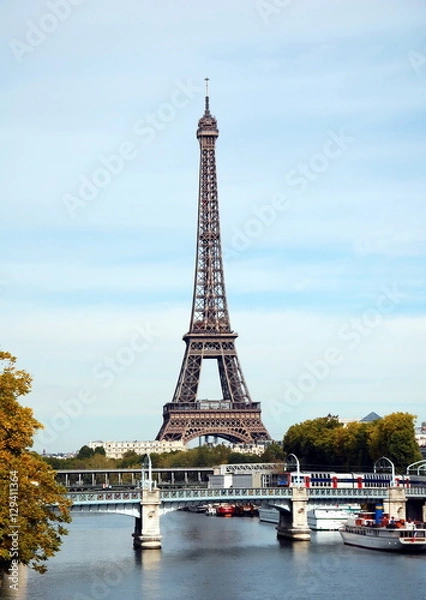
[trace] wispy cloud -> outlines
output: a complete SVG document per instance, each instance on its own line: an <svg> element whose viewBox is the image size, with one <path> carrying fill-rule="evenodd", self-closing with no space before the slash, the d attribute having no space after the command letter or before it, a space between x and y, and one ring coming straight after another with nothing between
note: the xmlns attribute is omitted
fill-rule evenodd
<svg viewBox="0 0 426 600"><path fill-rule="evenodd" d="M266 424L278 438L291 423L330 412L352 417L401 409L422 413L424 381L421 342L425 324L425 197L423 112L426 83L419 61L425 52L423 4L419 2L311 0L262 3L273 8L264 19L255 0L207 5L192 1L181 6L178 14L172 0L156 5L133 0L71 3L68 17L52 19L54 2L25 0L3 7L1 69L3 143L0 152L3 168L1 203L3 265L0 275L0 306L4 319L2 342L34 376L34 393L27 399L44 422L87 385L101 400L87 405L59 439L50 442L51 449L73 449L93 438L154 438L160 425L162 405L171 399L184 347L181 337L188 326L194 269L199 158L195 130L203 109L202 78L210 76L211 107L220 127L217 154L222 239L231 322L240 335L237 346L251 395L263 403ZM405 298L363 341L361 353L338 346L345 359L304 401L276 419L271 409L284 400L286 381L297 381L310 361L319 360L327 349L339 342L338 328L365 313L386 285L404 289ZM137 324L150 323L159 334L146 352L139 354L108 390L92 379L93 366L125 348ZM91 180L126 141L135 145L133 160L123 160L123 168L70 218L63 201L65 195L78 196L83 176ZM17 59L9 43L12 38L27 44L29 22L40 28L45 39ZM184 107L174 106L179 80L197 88ZM337 156L330 131L352 140ZM134 129L153 126L156 135L145 145ZM204 389L213 384L214 373L208 373Z"/></svg>

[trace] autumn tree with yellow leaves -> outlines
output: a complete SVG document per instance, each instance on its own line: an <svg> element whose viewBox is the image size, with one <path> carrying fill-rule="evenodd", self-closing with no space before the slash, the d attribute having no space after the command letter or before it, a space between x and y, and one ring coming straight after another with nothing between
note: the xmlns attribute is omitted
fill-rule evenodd
<svg viewBox="0 0 426 600"><path fill-rule="evenodd" d="M40 456L30 450L34 434L43 427L34 417L31 409L20 405L17 399L30 393L32 377L26 372L15 367L16 358L9 353L0 351L0 576L13 582L18 570L18 565L26 565L41 573L46 570L46 561L57 552L61 544L61 537L67 533L63 524L70 521L69 502L63 495L64 489L55 480L55 472Z"/></svg>

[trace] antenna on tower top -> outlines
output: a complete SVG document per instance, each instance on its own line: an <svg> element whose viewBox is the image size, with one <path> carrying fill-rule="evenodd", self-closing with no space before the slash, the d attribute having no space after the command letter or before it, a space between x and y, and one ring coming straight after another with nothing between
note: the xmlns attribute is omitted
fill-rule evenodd
<svg viewBox="0 0 426 600"><path fill-rule="evenodd" d="M208 114L210 113L209 108L209 78L205 78L206 95L205 96L205 110L206 114Z"/></svg>

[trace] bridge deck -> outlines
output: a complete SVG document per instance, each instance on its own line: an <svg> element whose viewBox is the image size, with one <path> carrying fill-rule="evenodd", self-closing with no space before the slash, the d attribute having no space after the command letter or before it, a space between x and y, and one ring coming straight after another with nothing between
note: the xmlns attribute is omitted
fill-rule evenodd
<svg viewBox="0 0 426 600"><path fill-rule="evenodd" d="M273 500L277 502L281 499L287 501L293 497L292 488L218 488L208 489L181 488L169 490L160 490L161 503L188 502L215 502L242 501L246 500L255 501ZM321 488L317 489L307 488L308 500L329 500L336 504L350 500L382 500L387 498L389 488L347 488L333 489ZM99 504L126 503L139 504L142 499L142 490L129 489L117 491L110 490L91 492L71 492L65 495L72 500L74 506ZM406 497L426 500L426 487L416 487L405 490Z"/></svg>

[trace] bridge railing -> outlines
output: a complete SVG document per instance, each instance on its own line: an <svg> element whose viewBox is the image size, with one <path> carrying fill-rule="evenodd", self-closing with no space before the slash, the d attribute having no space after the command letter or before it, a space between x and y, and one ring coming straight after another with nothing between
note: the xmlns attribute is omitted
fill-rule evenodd
<svg viewBox="0 0 426 600"><path fill-rule="evenodd" d="M169 490L160 490L161 502L198 501L202 502L217 501L247 500L288 499L293 495L293 488L202 488L198 489L190 488L181 488ZM72 492L65 495L75 504L95 503L139 503L142 499L142 490L129 489L119 491L109 490L93 492ZM340 499L385 499L389 488L378 488L307 488L308 499L327 499L336 501ZM406 497L426 498L426 487L405 488Z"/></svg>
<svg viewBox="0 0 426 600"><path fill-rule="evenodd" d="M292 496L292 490L288 488L209 488L207 489L200 489L162 490L160 494L162 500L169 501L187 499L198 499L202 500L211 499L226 499L224 500L272 497L288 498Z"/></svg>
<svg viewBox="0 0 426 600"><path fill-rule="evenodd" d="M426 486L418 486L414 487L406 488L405 491L407 497L422 497L426 499Z"/></svg>
<svg viewBox="0 0 426 600"><path fill-rule="evenodd" d="M339 499L381 499L387 495L387 489L382 487L378 488L308 488L308 498L317 499L321 499L321 498L338 500Z"/></svg>
<svg viewBox="0 0 426 600"><path fill-rule="evenodd" d="M366 488L308 488L308 497L315 498L327 497L330 498L334 497L339 498L349 497L354 498L387 498L389 487L370 487ZM424 497L426 500L426 487L414 487L410 488L404 488L404 491L407 498L412 497Z"/></svg>
<svg viewBox="0 0 426 600"><path fill-rule="evenodd" d="M64 495L74 503L72 504L91 503L95 504L100 503L136 503L142 501L142 490L130 490L126 491L120 491L90 492L71 492Z"/></svg>
<svg viewBox="0 0 426 600"><path fill-rule="evenodd" d="M165 501L170 501L182 499L199 499L201 500L211 498L223 499L252 498L266 499L270 497L281 498L291 498L293 494L292 488L215 488L211 489L197 489L161 490L161 499ZM317 499L382 499L386 497L388 493L388 488L378 487L380 488L307 488L307 492L308 498ZM426 487L406 488L405 491L406 497L424 497L426 500Z"/></svg>

